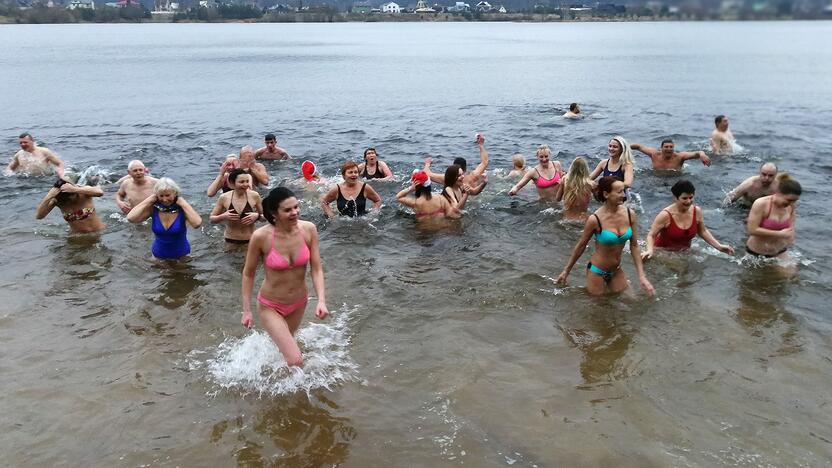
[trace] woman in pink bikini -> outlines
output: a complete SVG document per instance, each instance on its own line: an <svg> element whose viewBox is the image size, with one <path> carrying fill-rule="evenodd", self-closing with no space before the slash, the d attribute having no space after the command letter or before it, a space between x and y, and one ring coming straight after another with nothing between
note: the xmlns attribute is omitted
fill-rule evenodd
<svg viewBox="0 0 832 468"><path fill-rule="evenodd" d="M800 184L786 173L782 173L777 176L778 184L776 192L772 195L762 197L757 199L753 204L747 219L747 231L749 235L746 245L746 251L752 255L769 258L785 258L787 249L794 243L795 235L794 225L796 220L795 205L799 199L802 192Z"/></svg>
<svg viewBox="0 0 832 468"><path fill-rule="evenodd" d="M534 180L537 187L540 200L551 201L555 201L557 194L557 186L561 179L563 172L561 165L558 161L550 161L551 151L547 145L540 145L537 150L537 156L539 164L532 169L526 172L522 179L508 192L509 197L517 194L530 180Z"/></svg>
<svg viewBox="0 0 832 468"><path fill-rule="evenodd" d="M300 324L308 301L308 291L305 279L308 264L311 268L312 281L317 297L315 315L321 320L329 315L326 302L324 277L320 259L317 228L313 223L299 219L299 202L293 193L285 187L276 187L263 201L264 215L270 225L259 228L252 235L248 249L242 279L242 326L252 328L251 298L255 274L262 257L265 271L265 277L257 296L260 321L278 347L288 366L303 366L303 357L294 336Z"/></svg>

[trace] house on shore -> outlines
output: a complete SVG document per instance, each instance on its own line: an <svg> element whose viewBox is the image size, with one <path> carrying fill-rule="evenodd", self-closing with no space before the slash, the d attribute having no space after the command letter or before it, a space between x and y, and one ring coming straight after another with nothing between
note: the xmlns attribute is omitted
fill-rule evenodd
<svg viewBox="0 0 832 468"><path fill-rule="evenodd" d="M92 0L73 0L67 5L66 9L71 10L81 9L85 9L94 10L96 6Z"/></svg>
<svg viewBox="0 0 832 468"><path fill-rule="evenodd" d="M401 14L401 6L394 2L389 2L381 5L381 13L392 14Z"/></svg>

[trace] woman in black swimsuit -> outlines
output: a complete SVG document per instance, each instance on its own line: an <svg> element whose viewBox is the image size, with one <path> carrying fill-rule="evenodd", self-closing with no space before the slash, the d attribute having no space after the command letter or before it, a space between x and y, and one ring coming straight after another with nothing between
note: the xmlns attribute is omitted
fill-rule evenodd
<svg viewBox="0 0 832 468"><path fill-rule="evenodd" d="M393 176L392 172L386 163L378 160L378 156L374 148L367 148L364 152L364 161L366 161L357 167L362 178L369 180L373 179L384 180L392 180Z"/></svg>
<svg viewBox="0 0 832 468"><path fill-rule="evenodd" d="M340 215L353 217L365 215L366 211L366 203L368 199L373 202L373 211L377 212L381 206L381 199L377 192L369 185L363 182L359 182L359 167L354 161L348 161L342 166L341 173L345 181L331 188L321 199L321 205L327 217L334 218L335 214L330 205L335 200Z"/></svg>
<svg viewBox="0 0 832 468"><path fill-rule="evenodd" d="M260 217L263 211L261 197L258 192L251 190L252 176L244 170L239 168L231 171L228 176L228 181L233 190L222 195L218 199L210 215L210 222L214 224L227 221L224 235L226 243L235 244L244 244L248 243L255 229L255 223Z"/></svg>

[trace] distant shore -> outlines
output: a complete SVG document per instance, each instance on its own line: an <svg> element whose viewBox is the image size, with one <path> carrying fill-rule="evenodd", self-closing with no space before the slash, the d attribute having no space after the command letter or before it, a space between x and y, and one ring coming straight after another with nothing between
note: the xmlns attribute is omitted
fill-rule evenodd
<svg viewBox="0 0 832 468"><path fill-rule="evenodd" d="M732 21L767 21L818 20L831 19L824 16L806 16L767 14L750 15L741 12L721 15L701 12L658 12L644 9L608 14L585 12L574 14L567 10L499 13L467 12L442 12L385 14L377 13L365 14L340 12L330 8L322 7L300 11L262 11L255 8L239 8L233 11L201 8L184 11L159 13L136 7L120 8L107 7L85 10L43 7L26 9L0 9L0 24L138 23L333 23L356 22L581 22Z"/></svg>

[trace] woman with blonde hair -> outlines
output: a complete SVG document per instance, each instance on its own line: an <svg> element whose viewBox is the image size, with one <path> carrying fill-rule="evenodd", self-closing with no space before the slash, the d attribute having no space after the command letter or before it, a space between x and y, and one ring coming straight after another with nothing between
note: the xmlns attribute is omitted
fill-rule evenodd
<svg viewBox="0 0 832 468"><path fill-rule="evenodd" d="M622 136L614 136L608 143L608 151L609 157L601 161L592 172L589 179L596 180L599 176L604 177L612 176L617 178L624 183L626 195L629 197L629 189L632 185L634 176L634 160L630 146Z"/></svg>
<svg viewBox="0 0 832 468"><path fill-rule="evenodd" d="M563 171L559 161L550 161L551 155L551 149L545 144L539 146L536 153L539 162L537 166L527 172L523 177L508 193L509 196L515 196L530 180L534 180L537 187L540 200L554 200L556 196L557 186L560 182Z"/></svg>
<svg viewBox="0 0 832 468"><path fill-rule="evenodd" d="M525 157L521 153L517 153L512 156L512 169L505 177L505 179L522 177L526 173Z"/></svg>
<svg viewBox="0 0 832 468"><path fill-rule="evenodd" d="M591 198L592 192L592 181L589 176L589 170L585 159L581 157L576 157L571 164L568 172L562 179L557 189L556 200L563 202L564 211L563 218L567 220L584 220L589 216L587 212Z"/></svg>
<svg viewBox="0 0 832 468"><path fill-rule="evenodd" d="M187 238L187 225L197 229L202 223L202 218L191 205L180 196L180 188L171 178L161 177L154 186L154 193L131 210L127 217L128 221L132 223L140 223L152 217L151 228L155 236L151 251L154 257L162 259L174 259L182 257L190 253L190 245Z"/></svg>

